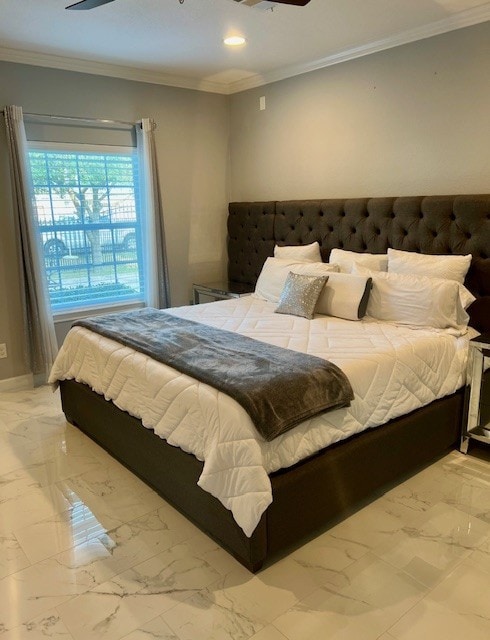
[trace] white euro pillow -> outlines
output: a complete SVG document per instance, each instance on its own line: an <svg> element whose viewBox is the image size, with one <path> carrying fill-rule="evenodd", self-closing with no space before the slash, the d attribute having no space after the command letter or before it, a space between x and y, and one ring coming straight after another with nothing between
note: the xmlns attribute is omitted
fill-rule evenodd
<svg viewBox="0 0 490 640"><path fill-rule="evenodd" d="M319 243L314 241L313 243L306 245L292 245L284 246L276 245L274 249L274 257L284 259L294 260L298 262L322 262Z"/></svg>
<svg viewBox="0 0 490 640"><path fill-rule="evenodd" d="M327 275L338 270L337 265L320 262L300 262L293 260L286 260L273 257L269 257L265 262L257 281L254 294L262 299L277 303L283 290L289 272L302 275L315 276Z"/></svg>
<svg viewBox="0 0 490 640"><path fill-rule="evenodd" d="M388 249L388 271L400 274L427 275L433 277L454 280L462 284L464 281L471 263L472 255L430 255L392 249Z"/></svg>
<svg viewBox="0 0 490 640"><path fill-rule="evenodd" d="M318 299L315 309L315 313L342 318L349 320L360 320L366 313L372 282L371 276L340 273L330 273L327 281Z"/></svg>
<svg viewBox="0 0 490 640"><path fill-rule="evenodd" d="M460 286L456 281L408 274L400 274L385 272L369 271L359 266L354 266L357 273L372 276L373 284L366 313L371 317L379 320L417 327L428 327L438 329L451 329L460 335L466 332L469 318L461 303Z"/></svg>
<svg viewBox="0 0 490 640"><path fill-rule="evenodd" d="M388 267L388 258L387 254L381 254L361 253L335 248L331 250L329 262L334 263L339 265L340 272L345 273L351 273L354 265L354 263L361 265L368 269L375 271L387 271Z"/></svg>

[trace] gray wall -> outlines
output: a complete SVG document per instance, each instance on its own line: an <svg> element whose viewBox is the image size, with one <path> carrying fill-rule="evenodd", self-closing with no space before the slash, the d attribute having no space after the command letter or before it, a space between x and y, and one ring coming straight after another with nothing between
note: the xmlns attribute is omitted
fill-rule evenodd
<svg viewBox="0 0 490 640"><path fill-rule="evenodd" d="M490 192L490 22L392 49L235 95L231 99L231 196L233 200L438 194ZM266 111L259 111L259 98L262 94L266 99Z"/></svg>
<svg viewBox="0 0 490 640"><path fill-rule="evenodd" d="M116 119L134 121L143 117L153 117L157 123L156 140L158 149L160 178L164 203L169 267L173 305L187 304L190 299L190 285L194 279L203 281L217 279L223 275L228 189L229 97L207 93L17 64L0 62L0 106L14 104L22 106L25 112ZM21 333L22 317L19 294L19 276L12 221L8 164L4 126L0 126L0 307L0 343L7 342L8 358L0 361L0 380L27 374L23 358Z"/></svg>

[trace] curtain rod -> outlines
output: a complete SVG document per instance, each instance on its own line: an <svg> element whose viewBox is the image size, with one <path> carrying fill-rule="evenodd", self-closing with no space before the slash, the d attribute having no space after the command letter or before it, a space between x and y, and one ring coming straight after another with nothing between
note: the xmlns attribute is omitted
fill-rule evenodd
<svg viewBox="0 0 490 640"><path fill-rule="evenodd" d="M127 121L106 119L92 118L70 116L56 115L46 114L30 113L24 112L24 116L38 118L42 118L60 120L66 120L82 122L93 123L109 124L118 125L122 125L132 127L136 125L140 125L142 121L131 122ZM6 111L2 108L1 112L3 115Z"/></svg>

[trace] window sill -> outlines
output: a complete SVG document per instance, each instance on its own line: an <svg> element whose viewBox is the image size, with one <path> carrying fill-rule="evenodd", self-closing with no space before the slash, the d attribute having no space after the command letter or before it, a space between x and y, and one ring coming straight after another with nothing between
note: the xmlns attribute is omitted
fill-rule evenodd
<svg viewBox="0 0 490 640"><path fill-rule="evenodd" d="M130 303L126 302L127 303L111 304L110 306L104 305L99 306L95 305L93 307L63 312L53 313L53 320L55 324L72 321L96 315L101 315L116 312L136 309L145 307L144 302L134 302Z"/></svg>

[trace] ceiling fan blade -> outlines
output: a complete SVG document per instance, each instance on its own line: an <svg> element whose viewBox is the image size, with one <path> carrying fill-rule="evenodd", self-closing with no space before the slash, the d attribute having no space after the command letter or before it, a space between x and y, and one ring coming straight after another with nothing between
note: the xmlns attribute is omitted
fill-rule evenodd
<svg viewBox="0 0 490 640"><path fill-rule="evenodd" d="M274 2L285 4L300 6L305 6L311 1L309 0L271 0Z"/></svg>
<svg viewBox="0 0 490 640"><path fill-rule="evenodd" d="M80 0L80 1L66 7L66 9L71 10L87 10L95 8L114 1L115 0Z"/></svg>

